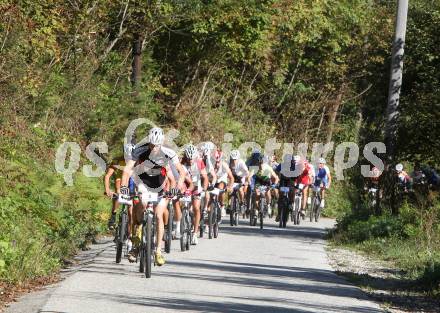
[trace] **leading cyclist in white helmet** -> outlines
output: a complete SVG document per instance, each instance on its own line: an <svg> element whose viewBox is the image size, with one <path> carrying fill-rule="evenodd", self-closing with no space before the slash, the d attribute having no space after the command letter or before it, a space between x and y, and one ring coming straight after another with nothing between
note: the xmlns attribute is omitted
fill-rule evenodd
<svg viewBox="0 0 440 313"><path fill-rule="evenodd" d="M164 138L164 134L161 128L155 127L149 130L148 139L148 143L138 146L132 150L123 172L120 192L124 197L128 197L129 191L127 186L129 177L133 174L138 190L141 194L142 208L145 212L148 201L148 194L159 194L158 203L154 209L157 220L157 238L163 238L164 232L164 221L167 221L167 207L169 199L162 197L167 180L171 182L171 191L177 194L176 183L169 167L171 163L175 166L180 175L177 184L177 188L183 188L183 183L185 175L185 171L180 163L176 153L171 149L163 146ZM155 263L160 266L164 264L165 260L161 254L161 244L157 244L157 248L155 252Z"/></svg>

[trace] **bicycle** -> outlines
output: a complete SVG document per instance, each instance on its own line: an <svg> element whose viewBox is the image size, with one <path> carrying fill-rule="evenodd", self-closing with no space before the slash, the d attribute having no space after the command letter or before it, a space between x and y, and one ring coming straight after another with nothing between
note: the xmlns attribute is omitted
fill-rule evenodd
<svg viewBox="0 0 440 313"><path fill-rule="evenodd" d="M218 237L219 231L219 223L221 219L221 211L220 204L218 200L218 195L226 190L222 189L215 188L212 190L208 190L211 195L211 206L209 211L208 211L209 239L216 238Z"/></svg>
<svg viewBox="0 0 440 313"><path fill-rule="evenodd" d="M156 245L160 244L156 238L156 216L154 212L154 207L159 203L158 195L157 193L150 192L141 195L143 201L147 202L147 206L146 210L144 214L142 225L142 233L140 246L139 251L139 256L140 262L139 267L139 271L145 273L145 278L151 278L151 268L153 263L155 264L153 253L156 249Z"/></svg>
<svg viewBox="0 0 440 313"><path fill-rule="evenodd" d="M268 188L269 187L262 185L258 185L260 186L256 187L259 191L260 196L259 201L259 206L257 219L258 219L260 223L260 229L263 229L263 224L264 216L266 212L267 205L266 204L266 192ZM257 222L255 219L254 226L255 226Z"/></svg>
<svg viewBox="0 0 440 313"><path fill-rule="evenodd" d="M112 198L116 200L121 203L121 207L119 215L118 224L115 230L115 237L114 241L116 244L116 263L119 264L122 259L122 253L124 245L128 240L129 236L128 229L128 206L134 204L132 200L127 201L120 198L119 194L113 194ZM130 249L126 243L126 252L124 256L128 255L128 249Z"/></svg>
<svg viewBox="0 0 440 313"><path fill-rule="evenodd" d="M301 212L302 195L304 187L304 184L298 184L295 189L295 195L293 205L293 221L295 225L299 225L300 224L301 216L300 210Z"/></svg>
<svg viewBox="0 0 440 313"><path fill-rule="evenodd" d="M290 198L289 196L291 189L290 187L280 187L279 189L280 193L278 201L279 219L279 228L286 228L287 221L289 216L291 204Z"/></svg>
<svg viewBox="0 0 440 313"><path fill-rule="evenodd" d="M242 184L238 183L234 183L233 186L233 191L231 194L230 198L231 202L230 211L230 225L233 226L238 226L239 216L241 212L239 197L238 193L240 188L241 188Z"/></svg>
<svg viewBox="0 0 440 313"><path fill-rule="evenodd" d="M309 211L310 217L310 222L313 222L313 218L317 223L319 221L321 210L321 190L325 188L324 187L313 185L313 194L312 199L310 205L310 213Z"/></svg>
<svg viewBox="0 0 440 313"><path fill-rule="evenodd" d="M181 252L186 251L190 249L190 245L192 240L193 232L192 234L193 222L193 212L190 210L192 202L192 195L191 191L187 191L183 194L179 194L178 197L179 201L183 202L182 210L181 225L180 230L181 234L180 238L180 242Z"/></svg>
<svg viewBox="0 0 440 313"><path fill-rule="evenodd" d="M170 254L171 250L172 237L174 218L174 207L172 201L171 202L172 198L170 200L167 207L169 212L168 219L168 223L165 227L164 237L165 245L165 252Z"/></svg>

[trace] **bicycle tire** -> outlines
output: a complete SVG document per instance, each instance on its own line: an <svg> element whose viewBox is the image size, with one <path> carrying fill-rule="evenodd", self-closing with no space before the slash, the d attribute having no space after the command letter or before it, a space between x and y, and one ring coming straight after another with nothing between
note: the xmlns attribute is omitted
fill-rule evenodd
<svg viewBox="0 0 440 313"><path fill-rule="evenodd" d="M314 211L315 213L316 197L314 196L310 205L310 210L309 214L310 222L314 222L313 221L315 215Z"/></svg>
<svg viewBox="0 0 440 313"><path fill-rule="evenodd" d="M235 224L235 219L234 221L235 214L237 211L237 204L235 200L235 196L236 198L235 194L232 199L232 206L229 210L229 219L231 226L234 226Z"/></svg>
<svg viewBox="0 0 440 313"><path fill-rule="evenodd" d="M221 218L221 210L217 202L215 202L214 207L214 218L215 220L213 232L214 236L214 238L218 238L219 232L219 221Z"/></svg>
<svg viewBox="0 0 440 313"><path fill-rule="evenodd" d="M181 224L180 231L181 231L180 238L180 242L181 252L186 251L186 242L187 238L186 237L187 233L186 228L186 215L187 213L186 208L183 212L180 223Z"/></svg>
<svg viewBox="0 0 440 313"><path fill-rule="evenodd" d="M285 213L284 211L285 203L284 199L285 200L283 196L280 196L279 200L278 201L278 210L279 224L279 228L284 228L284 219Z"/></svg>
<svg viewBox="0 0 440 313"><path fill-rule="evenodd" d="M116 263L120 263L122 258L122 254L124 242L126 235L128 220L127 214L122 211L122 212L119 219L119 224L117 228L117 237L118 235L117 244L116 259Z"/></svg>
<svg viewBox="0 0 440 313"><path fill-rule="evenodd" d="M316 198L316 204L315 202L316 207L315 212L315 222L319 222L320 215L321 213L321 209L320 202L318 198Z"/></svg>
<svg viewBox="0 0 440 313"><path fill-rule="evenodd" d="M212 206L208 213L208 238L211 239L213 238L213 235L214 219L213 209Z"/></svg>
<svg viewBox="0 0 440 313"><path fill-rule="evenodd" d="M168 223L165 236L165 251L166 253L170 253L171 249L172 237L172 228L174 216L174 211L172 205L168 207L169 212L168 219Z"/></svg>
<svg viewBox="0 0 440 313"><path fill-rule="evenodd" d="M145 224L143 228L144 238L144 250L145 248L144 255L145 260L144 263L145 269L144 271L146 279L151 277L152 259L152 252L154 244L153 239L153 216L150 214L148 214L146 223Z"/></svg>

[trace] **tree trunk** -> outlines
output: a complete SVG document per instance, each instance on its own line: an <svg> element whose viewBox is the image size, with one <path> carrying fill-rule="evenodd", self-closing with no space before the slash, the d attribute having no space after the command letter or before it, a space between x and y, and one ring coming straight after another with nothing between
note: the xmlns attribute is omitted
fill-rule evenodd
<svg viewBox="0 0 440 313"><path fill-rule="evenodd" d="M328 129L326 143L332 142L332 138L336 121L338 111L342 103L343 96L345 92L346 87L345 82L341 87L338 94L336 98L331 104L329 110L328 125Z"/></svg>
<svg viewBox="0 0 440 313"><path fill-rule="evenodd" d="M133 90L136 95L138 94L139 88L139 83L141 79L141 69L142 63L141 65L142 44L142 40L141 36L137 33L134 35L133 42L132 54L133 56L131 81Z"/></svg>

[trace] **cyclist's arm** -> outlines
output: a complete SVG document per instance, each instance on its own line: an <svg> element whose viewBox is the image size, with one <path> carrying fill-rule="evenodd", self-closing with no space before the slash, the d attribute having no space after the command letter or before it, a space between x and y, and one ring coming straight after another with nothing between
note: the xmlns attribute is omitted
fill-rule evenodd
<svg viewBox="0 0 440 313"><path fill-rule="evenodd" d="M243 166L244 178L245 176L247 181L250 185L250 183L251 178L249 170L246 164L243 161L242 166Z"/></svg>
<svg viewBox="0 0 440 313"><path fill-rule="evenodd" d="M200 171L201 177L203 181L203 186L202 186L204 191L208 190L209 180L206 169L205 168Z"/></svg>
<svg viewBox="0 0 440 313"><path fill-rule="evenodd" d="M184 188L184 184L185 178L187 175L187 174L184 169L182 165L179 161L178 161L174 163L179 174L179 178L177 182L177 188L182 189Z"/></svg>
<svg viewBox="0 0 440 313"><path fill-rule="evenodd" d="M132 174L134 166L135 166L136 162L137 161L132 160L128 160L126 163L126 165L124 168L121 181L121 186L128 186L129 179Z"/></svg>
<svg viewBox="0 0 440 313"><path fill-rule="evenodd" d="M229 189L232 189L234 182L234 177L232 173L232 172L229 167L226 163L225 161L224 165L226 169L228 178L228 185Z"/></svg>
<svg viewBox="0 0 440 313"><path fill-rule="evenodd" d="M213 167L212 166L210 173L212 176L212 185L215 186L217 181L217 176L215 171Z"/></svg>
<svg viewBox="0 0 440 313"><path fill-rule="evenodd" d="M112 175L113 175L115 171L113 167L109 167L105 176L104 177L104 181L105 193L109 196L111 195L110 186L110 179Z"/></svg>
<svg viewBox="0 0 440 313"><path fill-rule="evenodd" d="M279 182L279 178L278 176L272 168L271 173L271 179L272 177L275 181L275 185L276 183L278 186Z"/></svg>
<svg viewBox="0 0 440 313"><path fill-rule="evenodd" d="M166 169L167 177L170 185L168 186L171 188L176 188L176 181L171 169L170 166L167 166Z"/></svg>
<svg viewBox="0 0 440 313"><path fill-rule="evenodd" d="M192 180L190 176L188 175L186 175L184 179L184 181L187 185L189 190L194 190L194 185Z"/></svg>

